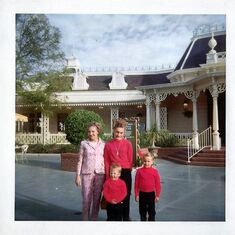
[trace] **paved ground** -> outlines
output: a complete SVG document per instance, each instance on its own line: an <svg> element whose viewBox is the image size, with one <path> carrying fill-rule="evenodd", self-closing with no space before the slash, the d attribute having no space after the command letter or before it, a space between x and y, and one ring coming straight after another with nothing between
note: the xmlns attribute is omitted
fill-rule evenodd
<svg viewBox="0 0 235 235"><path fill-rule="evenodd" d="M75 186L74 181L75 173L60 170L60 155L53 154L47 155L27 154L28 162L17 162L15 175L16 179L15 192L15 220L38 221L78 221L82 220L82 214L81 193L80 189ZM225 221L225 168L189 166L176 164L162 159L158 159L157 167L161 175L162 191L161 198L157 206L157 221ZM131 217L133 221L139 221L138 206L132 194L131 201ZM102 210L99 215L99 221L106 221L106 211ZM135 172L133 170L133 180Z"/></svg>

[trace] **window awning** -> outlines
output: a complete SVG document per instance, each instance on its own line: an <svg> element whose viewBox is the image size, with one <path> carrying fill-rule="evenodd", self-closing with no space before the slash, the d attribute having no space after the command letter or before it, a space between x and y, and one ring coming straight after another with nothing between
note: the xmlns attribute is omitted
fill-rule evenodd
<svg viewBox="0 0 235 235"><path fill-rule="evenodd" d="M24 122L28 122L28 117L21 114L16 113L15 119L16 118L15 120L18 121Z"/></svg>

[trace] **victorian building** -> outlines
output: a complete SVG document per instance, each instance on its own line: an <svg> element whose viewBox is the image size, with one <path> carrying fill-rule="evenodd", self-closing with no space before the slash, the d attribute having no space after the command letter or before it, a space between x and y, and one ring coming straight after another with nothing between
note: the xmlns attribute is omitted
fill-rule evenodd
<svg viewBox="0 0 235 235"><path fill-rule="evenodd" d="M219 150L221 145L225 145L225 95L226 73L226 32L224 26L218 26L215 28L197 28L182 57L175 68L159 68L151 66L145 67L114 68L110 67L100 69L98 68L82 68L78 60L74 57L67 59L67 66L73 70L72 78L73 76L72 90L68 92L61 92L56 94L57 98L62 102L62 109L57 107L52 107L53 112L53 116L47 117L43 117L40 112L37 112L37 107L32 107L25 104L16 103L16 112L28 117L27 122L17 122L16 131L16 141L24 143L67 143L66 136L64 132L64 121L69 114L77 109L82 109L91 110L99 114L103 119L106 125L105 134L111 134L113 119L121 118L139 117L140 121L140 131L149 130L153 127L157 129L166 129L175 134L182 140L182 144L186 144L186 139L192 139L195 148L201 141L199 136L208 130L212 130L213 149Z"/></svg>

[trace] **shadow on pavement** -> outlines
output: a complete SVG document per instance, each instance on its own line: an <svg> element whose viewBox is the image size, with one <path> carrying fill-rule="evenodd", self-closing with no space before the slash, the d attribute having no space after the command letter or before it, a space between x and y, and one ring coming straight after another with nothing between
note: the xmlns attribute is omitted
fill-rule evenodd
<svg viewBox="0 0 235 235"><path fill-rule="evenodd" d="M15 220L18 221L36 221L40 220L47 221L82 221L82 212L73 210L71 210L61 207L39 200L30 197L24 196L16 195L15 200Z"/></svg>

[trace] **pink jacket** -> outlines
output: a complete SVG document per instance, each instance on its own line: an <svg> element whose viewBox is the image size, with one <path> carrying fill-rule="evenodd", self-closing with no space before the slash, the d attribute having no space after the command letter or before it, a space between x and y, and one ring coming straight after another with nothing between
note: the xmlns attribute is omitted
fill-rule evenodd
<svg viewBox="0 0 235 235"><path fill-rule="evenodd" d="M78 158L77 171L77 175L84 174L90 174L94 172L98 174L103 174L105 173L104 168L104 149L105 143L100 139L94 148L88 140L86 140L82 141L80 146Z"/></svg>

